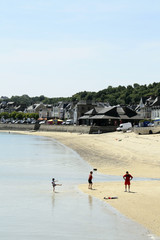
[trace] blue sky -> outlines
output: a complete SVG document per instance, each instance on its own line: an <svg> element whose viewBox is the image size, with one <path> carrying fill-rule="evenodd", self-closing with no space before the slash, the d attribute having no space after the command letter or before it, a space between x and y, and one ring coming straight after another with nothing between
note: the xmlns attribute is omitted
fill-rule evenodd
<svg viewBox="0 0 160 240"><path fill-rule="evenodd" d="M156 0L152 1L148 0L77 0L63 0L59 1L51 0L6 0L0 2L0 77L1 81L0 96L11 96L27 94L32 97L43 95L47 97L67 97L81 91L98 91L108 87L108 86L131 85L135 83L144 84L148 84L160 81L160 1Z"/></svg>

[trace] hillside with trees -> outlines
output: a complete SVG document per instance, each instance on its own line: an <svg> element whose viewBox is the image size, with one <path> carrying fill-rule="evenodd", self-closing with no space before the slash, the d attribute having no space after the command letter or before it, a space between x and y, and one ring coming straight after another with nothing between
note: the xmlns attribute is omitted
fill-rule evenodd
<svg viewBox="0 0 160 240"><path fill-rule="evenodd" d="M28 106L33 104L43 102L41 103L48 104L56 104L56 103L61 101L66 102L85 100L90 100L98 102L109 102L111 106L112 105L118 105L116 104L125 105L133 105L138 104L141 98L141 97L152 96L160 96L160 83L155 83L155 82L152 84L146 85L140 85L136 83L132 85L128 85L127 87L119 85L120 86L116 87L108 86L107 88L97 92L93 92L85 91L77 93L70 97L64 98L65 97L53 98L49 98L42 95L38 97L30 97L27 95L17 96L13 96L9 99L7 99L7 102L13 102L17 105L21 105L22 104Z"/></svg>
<svg viewBox="0 0 160 240"><path fill-rule="evenodd" d="M147 85L140 85L136 83L133 86L129 85L127 87L119 85L118 87L114 87L110 86L109 87L98 92L86 92L86 91L78 93L72 96L72 100L92 100L104 102L109 102L111 106L112 105L116 105L118 104L122 105L124 104L126 105L133 104L131 105L139 103L141 97L152 96L160 96L160 83L155 83Z"/></svg>

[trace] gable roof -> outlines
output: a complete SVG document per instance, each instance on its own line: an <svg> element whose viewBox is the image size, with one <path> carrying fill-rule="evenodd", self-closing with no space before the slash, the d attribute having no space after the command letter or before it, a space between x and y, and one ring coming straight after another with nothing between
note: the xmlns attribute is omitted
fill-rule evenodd
<svg viewBox="0 0 160 240"><path fill-rule="evenodd" d="M156 97L156 98L152 104L151 106L160 106L160 96Z"/></svg>
<svg viewBox="0 0 160 240"><path fill-rule="evenodd" d="M86 112L84 116L79 118L80 119L113 119L134 119L139 118L138 114L132 109L126 106L121 106L117 105L119 106L106 107L102 108L95 108L87 112Z"/></svg>

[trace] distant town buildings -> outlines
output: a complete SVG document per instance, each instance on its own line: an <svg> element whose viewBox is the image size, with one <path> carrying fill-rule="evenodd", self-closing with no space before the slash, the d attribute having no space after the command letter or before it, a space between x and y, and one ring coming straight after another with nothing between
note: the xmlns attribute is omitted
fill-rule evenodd
<svg viewBox="0 0 160 240"><path fill-rule="evenodd" d="M136 107L134 106L112 106L107 102L82 101L72 102L59 102L55 104L46 104L42 103L34 104L28 107L27 108L25 104L17 105L13 102L7 102L8 98L2 95L0 105L0 113L6 112L10 113L14 111L18 112L31 113L38 113L40 119L59 119L64 120L71 119L74 124L81 125L85 125L114 126L118 125L121 122L126 122L130 121L133 124L137 124L140 120L147 119L155 119L160 118L160 97L142 97L139 103Z"/></svg>

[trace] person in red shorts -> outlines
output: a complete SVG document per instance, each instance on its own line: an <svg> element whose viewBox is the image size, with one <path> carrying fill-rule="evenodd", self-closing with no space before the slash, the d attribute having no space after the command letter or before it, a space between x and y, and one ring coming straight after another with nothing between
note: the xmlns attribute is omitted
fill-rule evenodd
<svg viewBox="0 0 160 240"><path fill-rule="evenodd" d="M125 192L127 192L127 184L128 186L128 192L130 192L130 181L133 179L132 174L131 176L127 170L126 173L123 177L123 178L125 181L124 185L125 183Z"/></svg>
<svg viewBox="0 0 160 240"><path fill-rule="evenodd" d="M93 175L92 177L93 172L91 170L88 178L88 180L89 186L88 184L88 189L92 189L93 182L92 184Z"/></svg>

